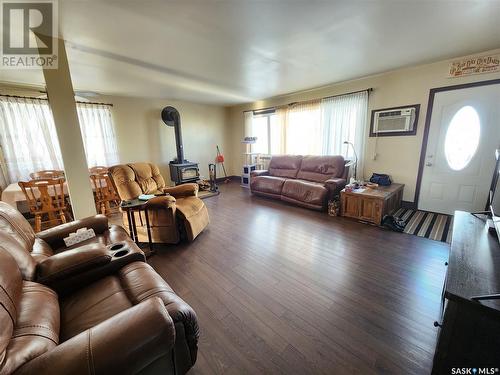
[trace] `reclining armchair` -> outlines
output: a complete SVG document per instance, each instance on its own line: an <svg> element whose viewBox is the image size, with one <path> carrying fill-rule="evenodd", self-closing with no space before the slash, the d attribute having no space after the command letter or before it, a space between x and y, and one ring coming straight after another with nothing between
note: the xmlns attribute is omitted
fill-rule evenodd
<svg viewBox="0 0 500 375"><path fill-rule="evenodd" d="M98 265L116 269L133 260L145 261L144 253L135 244L123 228L116 225L109 226L107 217L103 215L98 215L64 224L36 233L21 213L5 202L0 202L0 245L13 256L19 266L24 279L30 281L43 281L47 283L61 279L70 286L71 279L63 277L67 270L74 270L74 262L78 260L80 272L84 270L94 274L93 266ZM81 228L93 229L96 236L82 243L69 247L65 247L64 238ZM126 256L114 262L110 261L111 248L119 245L131 249ZM52 274L50 278L47 278L48 272ZM57 276L53 271L58 268ZM61 282L57 286L62 287Z"/></svg>
<svg viewBox="0 0 500 375"><path fill-rule="evenodd" d="M109 174L121 200L130 200L138 198L142 194L165 195L153 198L148 201L146 206L148 211L151 230L152 242L177 244L183 237L192 242L200 234L209 223L209 218L207 208L201 199L197 197L198 185L193 183L185 184L173 187L167 187L157 165L149 163L133 163L124 165L119 165L109 168ZM147 231L144 211L134 212L139 241L147 242ZM124 223L128 226L128 216L123 214Z"/></svg>
<svg viewBox="0 0 500 375"><path fill-rule="evenodd" d="M184 374L196 363L199 332L196 314L189 305L182 300L153 268L144 262L144 254L120 227L108 228L106 218L101 215L62 225L35 235L28 222L16 210L5 204L0 204L0 374L45 374L62 373L67 374L151 373ZM62 238L82 225L95 228L96 237L69 248L61 246Z"/></svg>

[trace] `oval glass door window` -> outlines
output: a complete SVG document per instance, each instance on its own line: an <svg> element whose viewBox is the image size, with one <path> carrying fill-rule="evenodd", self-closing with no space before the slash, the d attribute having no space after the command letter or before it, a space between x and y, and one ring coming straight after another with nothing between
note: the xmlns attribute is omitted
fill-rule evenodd
<svg viewBox="0 0 500 375"><path fill-rule="evenodd" d="M444 151L449 167L455 171L459 171L465 168L469 163L475 154L479 145L480 133L480 120L477 111L471 106L464 106L456 112L451 121L446 134L444 145Z"/></svg>

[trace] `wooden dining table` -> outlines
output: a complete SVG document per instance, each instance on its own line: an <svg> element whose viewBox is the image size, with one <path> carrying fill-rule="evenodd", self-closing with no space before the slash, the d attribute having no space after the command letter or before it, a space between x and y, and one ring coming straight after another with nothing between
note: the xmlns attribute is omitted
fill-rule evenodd
<svg viewBox="0 0 500 375"><path fill-rule="evenodd" d="M12 183L5 188L2 192L1 197L1 201L5 202L22 212L26 212L30 210L29 209L26 203L26 198L20 186L16 183ZM64 182L63 186L64 194L68 196L68 189L67 182ZM91 182L92 190L95 191L95 186Z"/></svg>

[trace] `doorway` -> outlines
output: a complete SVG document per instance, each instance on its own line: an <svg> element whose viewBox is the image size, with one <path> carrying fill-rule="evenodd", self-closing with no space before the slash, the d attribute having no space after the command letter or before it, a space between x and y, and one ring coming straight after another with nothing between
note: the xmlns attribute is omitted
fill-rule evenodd
<svg viewBox="0 0 500 375"><path fill-rule="evenodd" d="M483 211L486 203L495 161L494 152L500 145L500 80L469 85L463 85L432 91L429 101L430 107L426 124L427 136L424 136L421 159L421 181L417 207L421 210L449 214L453 214L455 210L471 211Z"/></svg>

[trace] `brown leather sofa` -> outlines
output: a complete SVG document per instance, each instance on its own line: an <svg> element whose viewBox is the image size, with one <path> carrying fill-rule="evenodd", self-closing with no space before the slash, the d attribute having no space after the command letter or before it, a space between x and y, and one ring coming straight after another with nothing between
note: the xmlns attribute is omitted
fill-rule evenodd
<svg viewBox="0 0 500 375"><path fill-rule="evenodd" d="M250 189L253 194L274 198L308 208L318 210L325 210L328 201L340 193L347 183L349 168L345 166L346 162L342 156L311 156L289 155L273 156L267 170L259 170L251 172L250 183Z"/></svg>
<svg viewBox="0 0 500 375"><path fill-rule="evenodd" d="M73 374L148 373L185 374L196 362L199 333L196 314L144 260L144 254L120 227L107 229L107 220L101 216L63 225L35 235L29 224L17 211L5 204L0 205L0 374L40 374L69 373ZM98 229L98 236L69 249L59 247L63 237L83 223ZM34 252L44 248L43 254Z"/></svg>
<svg viewBox="0 0 500 375"><path fill-rule="evenodd" d="M130 250L127 256L112 264L115 268L134 260L144 260L144 254L135 244L122 227L115 225L108 226L108 219L103 215L98 215L60 225L47 230L35 233L30 224L21 213L5 202L0 202L0 245L14 257L20 267L24 280L35 281L47 274L49 266L54 270L56 266L63 275L67 260L71 262L77 261L82 264L79 268L81 273L85 269L92 272L92 266L98 264L102 266L109 263L109 255L115 251L109 248L120 244ZM63 239L73 232L85 227L94 230L96 237L79 244L66 248Z"/></svg>
<svg viewBox="0 0 500 375"><path fill-rule="evenodd" d="M135 200L140 194L169 194L165 196L160 196L152 199L147 202L151 229L152 241L160 243L178 243L183 236L189 241L193 241L204 229L209 223L208 211L203 201L197 197L198 185L193 183L185 184L174 187L167 187L158 167L150 163L133 163L124 165L118 165L110 168L109 173L121 200ZM135 212L135 220L138 225L139 241L147 242L147 231L144 211ZM124 214L124 221L128 227L128 218Z"/></svg>

